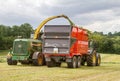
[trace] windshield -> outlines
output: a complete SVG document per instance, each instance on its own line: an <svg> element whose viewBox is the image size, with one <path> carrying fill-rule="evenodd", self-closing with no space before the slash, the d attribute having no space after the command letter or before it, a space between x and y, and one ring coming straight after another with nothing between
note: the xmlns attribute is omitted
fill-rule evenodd
<svg viewBox="0 0 120 81"><path fill-rule="evenodd" d="M15 41L14 44L13 49L13 53L23 54L27 52L27 46L28 46L26 41Z"/></svg>

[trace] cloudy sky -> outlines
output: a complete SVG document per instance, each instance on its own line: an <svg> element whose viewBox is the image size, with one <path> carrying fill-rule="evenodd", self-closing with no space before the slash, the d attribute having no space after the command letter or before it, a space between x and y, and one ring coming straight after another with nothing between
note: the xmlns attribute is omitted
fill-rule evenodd
<svg viewBox="0 0 120 81"><path fill-rule="evenodd" d="M97 31L107 33L107 32L111 32L120 31L120 0L0 0L0 24L8 25L12 26L13 25L18 25L22 24L26 22L31 24L34 28L35 29L42 21L48 17L56 15L63 14L67 15L75 24L86 28L92 31ZM46 24L69 24L65 19L61 18L60 19L56 19L51 21L48 23Z"/></svg>

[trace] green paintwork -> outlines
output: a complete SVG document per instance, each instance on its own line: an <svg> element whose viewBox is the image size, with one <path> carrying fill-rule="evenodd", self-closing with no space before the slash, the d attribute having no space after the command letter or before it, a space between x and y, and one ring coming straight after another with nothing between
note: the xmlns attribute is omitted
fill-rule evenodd
<svg viewBox="0 0 120 81"><path fill-rule="evenodd" d="M11 52L12 56L12 60L18 60L18 61L22 60L20 61L24 60L28 60L32 59L28 57L30 57L30 55L32 55L34 51L38 51L41 52L42 48L42 46L33 46L33 44L39 44L43 43L39 40L29 39L15 39L13 45L13 50Z"/></svg>
<svg viewBox="0 0 120 81"><path fill-rule="evenodd" d="M29 58L29 54L28 56L17 55L19 56L12 56L12 60L27 60Z"/></svg>

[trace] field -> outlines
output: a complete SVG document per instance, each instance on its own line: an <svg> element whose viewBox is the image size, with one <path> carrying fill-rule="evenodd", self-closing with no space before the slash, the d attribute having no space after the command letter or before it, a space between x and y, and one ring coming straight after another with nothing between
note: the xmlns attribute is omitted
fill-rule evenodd
<svg viewBox="0 0 120 81"><path fill-rule="evenodd" d="M6 62L6 55L8 51L1 51L0 54L0 81L120 81L120 55L112 54L113 55L107 54L101 54L102 58L102 62L101 66L94 67L82 66L81 68L73 69L69 69L65 63L63 63L61 67L48 68L45 66L39 66L25 65L21 65L20 63L16 66L8 66Z"/></svg>

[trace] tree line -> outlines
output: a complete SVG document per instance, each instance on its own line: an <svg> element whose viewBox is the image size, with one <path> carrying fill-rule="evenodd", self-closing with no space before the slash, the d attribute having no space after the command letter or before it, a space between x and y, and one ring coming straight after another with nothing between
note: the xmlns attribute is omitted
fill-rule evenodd
<svg viewBox="0 0 120 81"><path fill-rule="evenodd" d="M23 24L19 25L21 26L15 25L11 27L11 26L0 25L0 50L6 50L11 48L13 43L13 40L17 38L19 37L17 36L22 36L24 38L30 38L31 31L32 32L33 32L33 28L29 23L25 23Z"/></svg>
<svg viewBox="0 0 120 81"><path fill-rule="evenodd" d="M15 25L12 26L0 25L0 50L6 50L10 49L11 46L12 48L13 40L15 39L19 36L22 36L24 38L30 38L30 34L34 31L33 27L28 23L24 23L24 24L19 25L21 26ZM90 37L92 39L96 41L97 43L97 51L101 53L115 53L120 54L120 32L116 32L112 33L110 32L107 34L103 34L103 32L95 32L91 34Z"/></svg>
<svg viewBox="0 0 120 81"><path fill-rule="evenodd" d="M108 34L103 34L103 32L94 32L91 36L91 38L97 42L97 51L103 53L113 53L120 54L120 32L114 32L113 35L110 31Z"/></svg>

